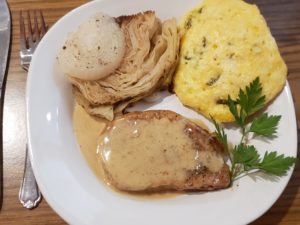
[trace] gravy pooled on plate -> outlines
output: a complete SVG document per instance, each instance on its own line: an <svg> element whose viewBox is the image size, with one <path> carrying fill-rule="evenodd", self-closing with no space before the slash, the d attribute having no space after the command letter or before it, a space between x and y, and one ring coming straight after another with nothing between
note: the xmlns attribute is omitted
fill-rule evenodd
<svg viewBox="0 0 300 225"><path fill-rule="evenodd" d="M101 181L106 185L112 190L118 193L122 194L126 194L139 199L145 200L149 200L162 199L169 198L177 196L181 192L158 192L152 193L144 192L138 193L126 192L122 192L110 185L105 177L101 161L99 163L99 156L97 153L97 147L99 140L99 136L104 130L106 126L106 122L96 118L91 117L80 105L76 104L74 108L73 120L73 124L76 137L78 143L81 151L90 168L98 178Z"/></svg>
<svg viewBox="0 0 300 225"><path fill-rule="evenodd" d="M99 178L105 182L105 178L102 166L102 164L98 162L98 158L96 152L98 140L100 135L106 126L106 122L99 119L94 118L89 115L80 105L76 104L74 108L73 118L73 122L74 130L77 142L79 144L81 152L84 156L90 167L97 176Z"/></svg>

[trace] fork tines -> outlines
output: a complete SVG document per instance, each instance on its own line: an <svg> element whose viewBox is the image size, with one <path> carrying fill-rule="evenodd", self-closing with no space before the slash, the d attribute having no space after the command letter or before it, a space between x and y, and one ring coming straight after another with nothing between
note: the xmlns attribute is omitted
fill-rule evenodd
<svg viewBox="0 0 300 225"><path fill-rule="evenodd" d="M44 19L43 15L41 10L33 10L32 12L28 11L24 12L20 11L20 64L22 65L23 69L28 70L33 54L38 44L43 36L46 32L47 28ZM32 21L30 15L32 15L33 13L33 23L34 28L32 30ZM25 21L23 14L23 13L27 15L27 21ZM26 25L27 23L27 31L26 28L25 23Z"/></svg>
<svg viewBox="0 0 300 225"><path fill-rule="evenodd" d="M37 10L29 11L30 10L26 11L27 19L27 29L25 32L25 25L26 23L23 14L24 12L20 11L20 43L21 51L23 47L23 49L27 49L31 47L36 43L37 44L41 39L46 32L46 26L43 15L41 10ZM33 22L34 26L32 30L32 23L31 16L33 13Z"/></svg>

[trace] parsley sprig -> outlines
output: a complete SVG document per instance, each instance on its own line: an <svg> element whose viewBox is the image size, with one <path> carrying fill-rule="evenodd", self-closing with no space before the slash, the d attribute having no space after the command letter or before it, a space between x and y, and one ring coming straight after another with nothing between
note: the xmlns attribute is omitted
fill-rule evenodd
<svg viewBox="0 0 300 225"><path fill-rule="evenodd" d="M267 138L276 137L277 129L281 116L273 115L268 115L266 112L253 119L253 121L249 121L249 116L263 108L266 99L264 95L262 95L262 86L258 77L246 87L245 90L240 89L237 99L233 100L229 95L227 101L227 106L234 117L236 122L241 127L242 136L239 144L233 147L233 149L229 149L227 136L223 127L219 124L211 116L211 118L216 129L215 133L219 141L223 144L225 152L229 157L231 165L231 180L233 181L241 177L250 173L259 171L277 176L285 175L288 170L295 164L297 158L291 157L287 157L282 154L280 155L275 151L266 151L263 157L260 156L255 146L245 144L245 138L249 133L253 133L255 136L259 136Z"/></svg>

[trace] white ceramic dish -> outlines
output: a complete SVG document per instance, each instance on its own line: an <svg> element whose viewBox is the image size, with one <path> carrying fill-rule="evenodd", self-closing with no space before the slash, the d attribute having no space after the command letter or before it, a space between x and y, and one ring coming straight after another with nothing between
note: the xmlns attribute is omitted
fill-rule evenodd
<svg viewBox="0 0 300 225"><path fill-rule="evenodd" d="M51 28L38 46L31 64L27 86L27 119L30 154L35 176L45 199L58 214L69 223L83 225L102 224L146 224L169 224L173 225L186 224L244 224L254 220L268 210L280 195L287 184L291 175L292 170L284 177L277 179L247 176L239 181L239 185L225 190L204 193L179 195L174 198L155 200L145 200L133 198L115 193L106 188L94 175L82 156L74 136L72 122L73 98L70 85L58 69L56 63L56 57L68 32L73 30L83 21L97 11L101 11L114 16L134 13L150 9L155 10L158 16L162 19L173 17L179 18L188 10L198 3L198 0L183 1L179 0L122 0L105 0L91 2L72 11L62 18ZM288 83L282 92L267 109L269 113L283 115L279 127L278 138L270 142L256 140L254 144L261 150L276 150L287 155L296 156L297 144L296 123L292 98ZM211 124L201 116L193 111L184 107L175 96L161 93L166 96L155 104L145 103L138 104L134 109L170 109L188 117L201 119L212 129ZM237 138L237 130L230 130L229 137L234 143Z"/></svg>

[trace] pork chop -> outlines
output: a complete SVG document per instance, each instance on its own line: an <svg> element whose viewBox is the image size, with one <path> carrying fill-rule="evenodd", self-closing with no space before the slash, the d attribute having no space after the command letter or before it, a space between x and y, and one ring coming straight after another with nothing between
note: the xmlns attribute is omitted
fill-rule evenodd
<svg viewBox="0 0 300 225"><path fill-rule="evenodd" d="M180 115L174 112L166 110L151 110L153 111L135 112L125 114L122 118L112 121L101 136L98 149L103 166L108 182L120 190L131 191L186 190L212 190L229 187L230 182L230 173L228 165L224 162L223 155L223 148L215 136L199 126Z"/></svg>

